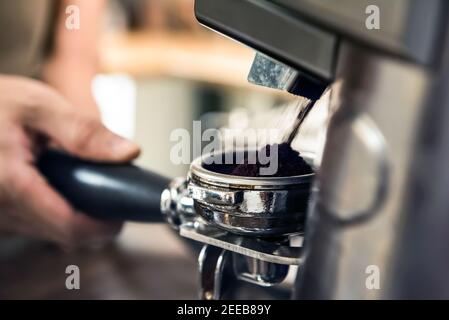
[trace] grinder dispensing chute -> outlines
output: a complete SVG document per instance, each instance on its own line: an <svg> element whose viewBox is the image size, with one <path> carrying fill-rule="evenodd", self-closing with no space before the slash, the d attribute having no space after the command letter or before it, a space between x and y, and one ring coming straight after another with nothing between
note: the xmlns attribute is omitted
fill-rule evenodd
<svg viewBox="0 0 449 320"><path fill-rule="evenodd" d="M338 44L337 36L298 20L287 11L270 1L222 1L196 0L195 5L195 14L200 23L242 42L258 51L248 76L248 81L254 84L282 90L317 101L333 78L335 61Z"/></svg>

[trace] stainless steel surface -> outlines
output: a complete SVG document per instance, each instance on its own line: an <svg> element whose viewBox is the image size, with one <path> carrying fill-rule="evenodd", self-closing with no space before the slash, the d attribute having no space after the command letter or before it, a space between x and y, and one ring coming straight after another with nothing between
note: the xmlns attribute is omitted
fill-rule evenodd
<svg viewBox="0 0 449 320"><path fill-rule="evenodd" d="M287 276L289 269L289 265L276 264L245 256L238 254L232 254L233 271L237 279L264 287L270 287L281 283Z"/></svg>
<svg viewBox="0 0 449 320"><path fill-rule="evenodd" d="M198 258L199 268L199 276L200 282L199 293L200 299L207 300L218 300L222 298L223 294L223 284L222 282L224 274L224 269L229 262L230 252L218 247L208 245L204 245Z"/></svg>
<svg viewBox="0 0 449 320"><path fill-rule="evenodd" d="M186 224L181 226L180 231L180 235L187 238L217 247L246 256L258 259L264 261L278 264L291 265L299 265L302 261L302 247L293 247L284 244L285 239L282 239L282 243L260 239L241 236L230 233L206 224L202 224L198 221L199 225Z"/></svg>
<svg viewBox="0 0 449 320"><path fill-rule="evenodd" d="M439 34L444 28L443 22L447 20L447 1L443 0L342 0L335 1L320 0L272 0L289 11L297 13L299 17L325 29L334 34L362 43L370 45L424 64L430 64L434 62L439 46ZM380 30L370 30L364 26L368 15L365 10L372 5L379 7L380 19Z"/></svg>
<svg viewBox="0 0 449 320"><path fill-rule="evenodd" d="M313 174L300 176L273 178L247 178L217 173L206 169L202 163L211 155L206 155L195 160L192 164L188 179L175 178L161 196L161 210L174 229L179 230L180 235L200 242L218 247L266 262L288 265L301 263L301 248L288 246L288 234L300 234L304 223L304 214L307 206ZM266 241L261 238L271 236Z"/></svg>
<svg viewBox="0 0 449 320"><path fill-rule="evenodd" d="M289 91L294 85L295 81L299 74L297 70L271 58L261 53L257 52L248 76L248 80L250 83L271 88L285 91Z"/></svg>
<svg viewBox="0 0 449 320"><path fill-rule="evenodd" d="M288 234L299 234L304 223L304 213L307 207L311 182L314 175L274 178L247 178L217 173L207 169L203 163L209 163L211 155L205 155L192 163L188 179L178 178L173 180L161 196L161 209L167 220L182 236L205 244L199 258L200 288L200 297L207 300L220 299L224 293L222 283L226 266L232 265L232 281L239 280L265 287L276 285L283 281L287 275L290 265L299 265L302 261L302 251L300 246L290 246ZM211 216L209 210L215 211ZM270 239L262 239L269 235Z"/></svg>
<svg viewBox="0 0 449 320"><path fill-rule="evenodd" d="M449 139L447 127L449 98L447 93L449 48L448 28L449 4L443 0L376 0L372 1L346 0L339 1L317 0L196 0L196 13L200 22L253 48L286 65L288 81L257 79L253 82L283 89L291 82L290 66L314 79L332 81L331 117L323 158L315 181L305 229L304 250L296 282L295 297L310 299L449 298L449 284L445 275L449 267L448 250L448 186L447 154ZM370 29L364 24L370 12L366 10L370 4L380 9L380 29ZM217 189L230 187L226 182L201 171L197 180ZM213 206L203 213L205 218L218 224L229 217ZM373 269L378 271L379 285L371 286L367 283ZM261 76L271 73L261 68ZM230 247L237 251L241 246L237 244Z"/></svg>
<svg viewBox="0 0 449 320"><path fill-rule="evenodd" d="M347 39L423 64L432 65L437 58L440 38L448 18L448 3L444 0L343 0L336 1L320 0L196 0L196 14L200 22L293 67L310 72L312 76L316 76L330 80L334 79L339 39ZM380 29L370 29L366 27L366 19L373 12L366 9L375 6L379 9Z"/></svg>
<svg viewBox="0 0 449 320"><path fill-rule="evenodd" d="M306 228L305 251L305 261L298 278L297 298L343 299L361 299L394 298L394 289L398 283L393 271L401 263L396 260L401 254L398 250L398 241L404 231L404 222L411 213L404 210L407 204L404 200L410 186L408 182L413 173L409 168L416 154L416 139L424 110L429 107L425 102L432 79L429 71L419 66L386 56L377 54L349 43L343 43L336 82L333 88L332 107L336 111L330 122L326 144L318 179L313 192L313 203ZM380 288L374 289L366 286L368 266L374 266L380 271Z"/></svg>
<svg viewBox="0 0 449 320"><path fill-rule="evenodd" d="M239 290L238 280L248 283L267 288L281 283L286 277L289 269L289 265L280 265L267 262L245 256L211 245L205 245L203 247L198 258L199 272L199 298L205 300L217 300L231 297ZM253 294L258 291L253 290Z"/></svg>
<svg viewBox="0 0 449 320"><path fill-rule="evenodd" d="M338 44L337 36L320 28L307 23L299 19L288 11L281 8L272 1L260 0L213 0L195 0L195 12L199 21L207 26L212 28L244 43L263 53L299 70L307 72L321 80L331 80L334 74L335 54Z"/></svg>
<svg viewBox="0 0 449 320"><path fill-rule="evenodd" d="M349 115L342 127L333 133L335 141L342 139L347 140L348 149L358 155L358 159L352 161L360 161L362 157L366 160L363 164L365 167L353 172L360 177L359 182L355 181L351 181L351 194L342 192L333 188L331 184L324 182L321 185L320 205L326 210L333 213L333 217L341 223L348 223L367 218L383 206L387 198L390 187L391 165L389 158L387 143L383 135L376 124L369 116L362 114L356 115ZM340 179L344 180L348 177L336 177L328 175L325 179ZM328 174L341 175L341 172L331 172ZM369 173L364 175L364 171L368 169ZM355 199L351 198L356 195L361 195ZM349 133L350 134L343 137L340 135ZM352 170L357 169L353 167Z"/></svg>
<svg viewBox="0 0 449 320"><path fill-rule="evenodd" d="M188 188L189 194L194 200L195 212L209 223L232 233L256 237L279 236L301 232L307 208L311 182L314 174L290 177L265 177L247 178L217 173L206 169L202 164L210 156L206 155L192 162Z"/></svg>
<svg viewBox="0 0 449 320"><path fill-rule="evenodd" d="M330 82L315 79L308 74L297 70L259 52L257 52L248 76L248 81L253 84L279 90L285 91L297 96L303 97L313 101L320 99Z"/></svg>
<svg viewBox="0 0 449 320"><path fill-rule="evenodd" d="M187 185L187 179L179 177L174 179L173 179L167 188L161 193L161 212L165 217L166 221L176 230L179 230L179 226L184 223L188 223L192 221L196 218L196 213L194 209L193 200L188 194Z"/></svg>
<svg viewBox="0 0 449 320"><path fill-rule="evenodd" d="M449 299L449 279L446 275L449 265L449 243L448 239L449 221L448 209L449 205L448 189L449 181L449 171L447 167L449 156L449 94L448 86L449 82L449 38L446 39L440 67L435 75L423 111L422 120L416 140L415 155L411 161L409 184L403 210L406 217L403 222L404 231L398 240L394 274L395 284L392 289L392 296L400 298L425 299Z"/></svg>

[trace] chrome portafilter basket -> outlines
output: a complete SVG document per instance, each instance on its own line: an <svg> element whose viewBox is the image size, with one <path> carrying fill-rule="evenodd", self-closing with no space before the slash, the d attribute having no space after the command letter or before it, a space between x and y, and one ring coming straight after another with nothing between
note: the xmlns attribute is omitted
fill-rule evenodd
<svg viewBox="0 0 449 320"><path fill-rule="evenodd" d="M281 282L287 274L290 265L298 265L301 261L301 247L291 246L290 237L302 235L314 173L304 175L284 177L243 177L230 174L235 165L213 164L212 155L205 155L193 161L187 179L175 179L162 196L162 210L169 222L185 237L204 243L200 258L201 297L205 299L219 299L222 293L221 279L225 269L230 268L238 279L264 286L271 286ZM224 159L229 157L222 153Z"/></svg>
<svg viewBox="0 0 449 320"><path fill-rule="evenodd" d="M222 167L222 165L204 165L206 159L200 157L192 163L189 175L188 187L190 196L193 198L195 210L206 222L229 232L250 237L278 237L301 232L306 213L311 181L315 174L287 177L241 177L212 171L214 167Z"/></svg>

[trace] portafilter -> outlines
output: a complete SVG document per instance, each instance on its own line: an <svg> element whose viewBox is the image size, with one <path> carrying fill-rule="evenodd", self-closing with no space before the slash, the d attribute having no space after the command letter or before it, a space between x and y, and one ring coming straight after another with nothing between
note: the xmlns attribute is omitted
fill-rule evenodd
<svg viewBox="0 0 449 320"><path fill-rule="evenodd" d="M37 166L53 187L57 190L78 210L92 217L99 219L146 222L161 222L166 221L183 236L206 244L200 256L201 296L206 299L221 298L221 276L225 267L225 256L232 256L232 268L238 278L264 286L269 286L280 282L285 278L289 265L298 265L301 261L301 247L290 246L290 235L301 235L304 225L312 181L315 174L285 177L245 177L235 176L223 170L212 170L211 155L205 155L192 162L187 178L170 179L130 164L115 164L86 161L55 150L47 150L38 159Z"/></svg>

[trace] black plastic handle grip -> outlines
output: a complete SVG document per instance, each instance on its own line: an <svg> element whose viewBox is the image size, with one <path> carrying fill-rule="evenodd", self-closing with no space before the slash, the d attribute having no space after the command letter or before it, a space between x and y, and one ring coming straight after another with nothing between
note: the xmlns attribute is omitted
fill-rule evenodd
<svg viewBox="0 0 449 320"><path fill-rule="evenodd" d="M61 152L47 149L40 157L37 164L39 169L53 187L59 192L77 209L89 215L99 219L147 222L163 222L163 217L160 211L160 199L162 191L168 186L170 179L142 169L131 164L109 164L84 161Z"/></svg>

